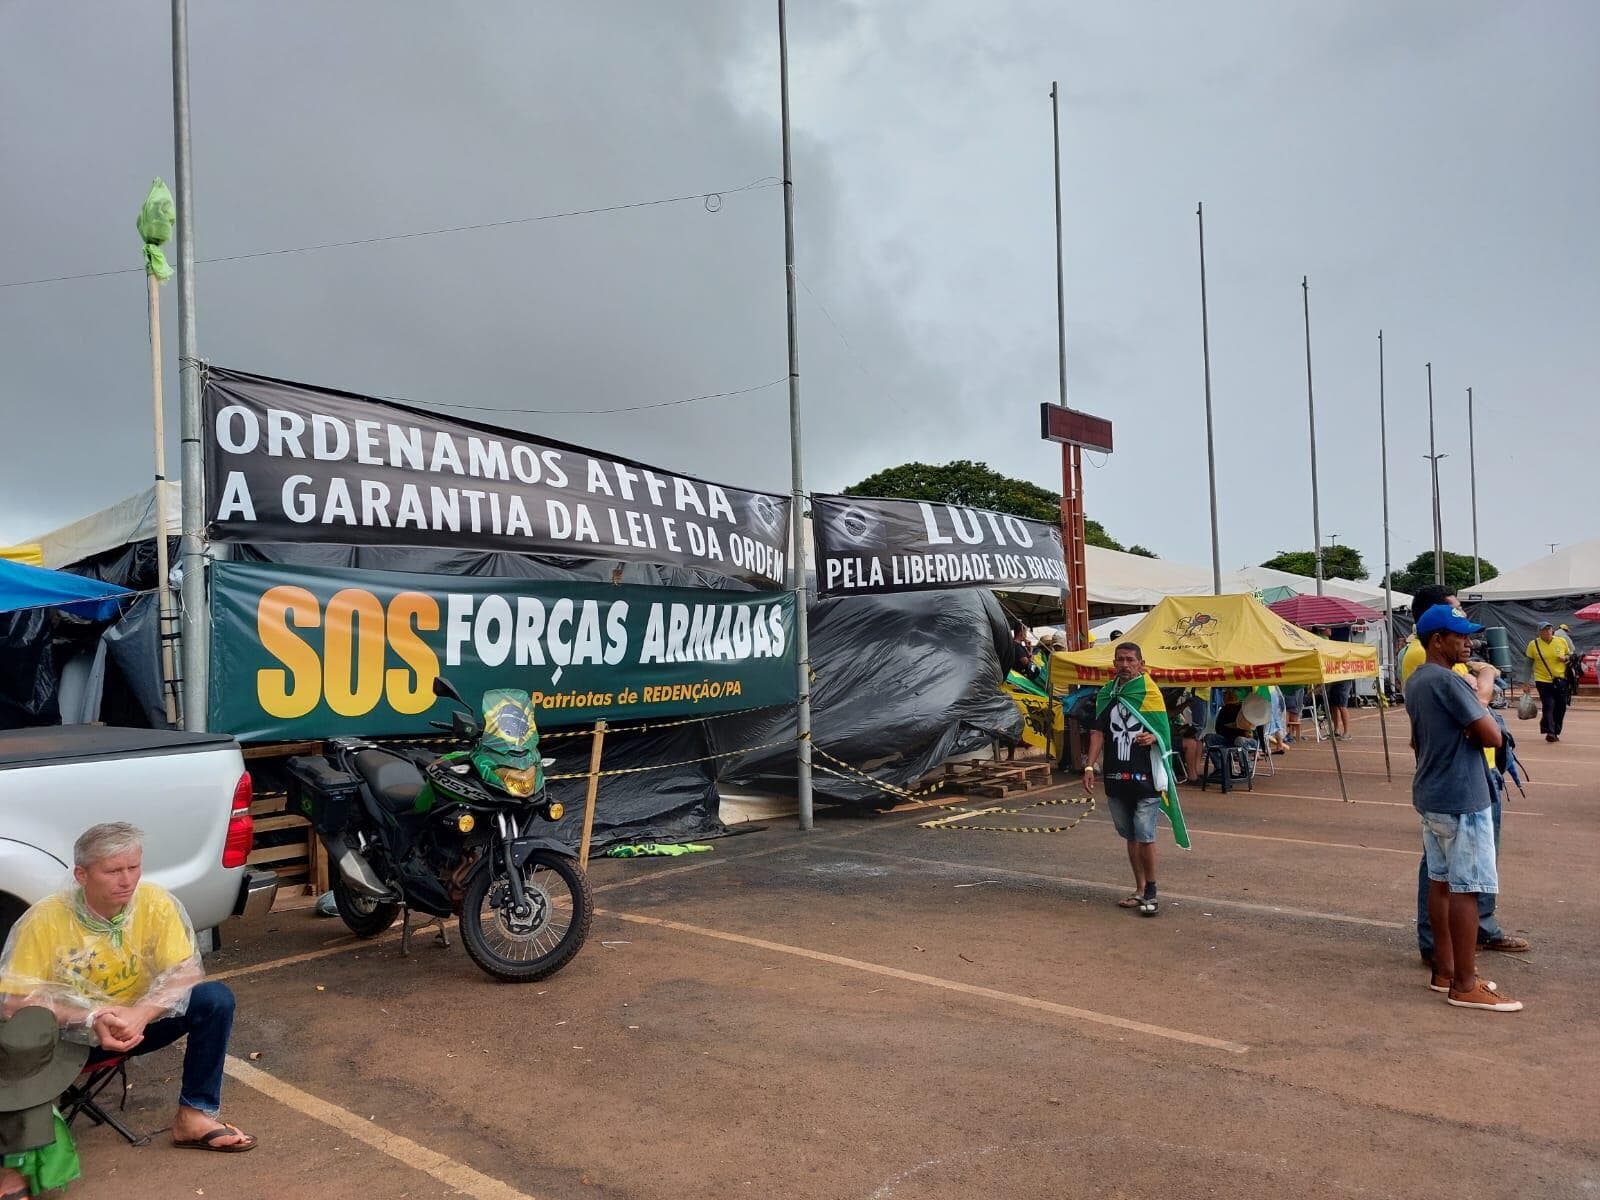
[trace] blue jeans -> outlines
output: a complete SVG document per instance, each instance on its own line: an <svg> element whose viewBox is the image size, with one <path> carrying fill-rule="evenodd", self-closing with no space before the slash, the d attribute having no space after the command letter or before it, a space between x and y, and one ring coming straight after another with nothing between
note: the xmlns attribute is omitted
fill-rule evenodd
<svg viewBox="0 0 1600 1200"><path fill-rule="evenodd" d="M220 1108L223 1071L235 1010L234 995L224 983L203 981L192 989L187 1009L184 1014L155 1020L146 1027L144 1038L129 1054L136 1057L162 1049L188 1034L184 1055L179 1103L215 1117ZM88 1065L116 1056L113 1052L97 1049L90 1053Z"/></svg>
<svg viewBox="0 0 1600 1200"><path fill-rule="evenodd" d="M1422 956L1432 957L1435 943L1427 908L1427 899L1429 884L1426 855L1419 861L1418 880L1417 923L1418 948ZM1505 935L1496 918L1496 893L1478 893L1479 926L1477 939L1480 945ZM1493 826L1495 847L1498 854L1500 843L1503 783L1497 775L1491 775L1491 815Z"/></svg>

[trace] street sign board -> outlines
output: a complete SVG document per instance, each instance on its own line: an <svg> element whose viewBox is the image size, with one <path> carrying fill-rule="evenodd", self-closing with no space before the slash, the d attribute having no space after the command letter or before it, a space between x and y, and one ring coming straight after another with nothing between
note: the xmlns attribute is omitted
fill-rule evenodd
<svg viewBox="0 0 1600 1200"><path fill-rule="evenodd" d="M1041 437L1047 440L1107 453L1113 450L1112 423L1108 420L1052 403L1041 403Z"/></svg>

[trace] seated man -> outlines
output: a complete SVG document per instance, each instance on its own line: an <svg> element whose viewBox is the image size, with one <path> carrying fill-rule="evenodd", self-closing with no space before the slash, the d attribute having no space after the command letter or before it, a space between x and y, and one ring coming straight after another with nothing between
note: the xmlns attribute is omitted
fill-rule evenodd
<svg viewBox="0 0 1600 1200"><path fill-rule="evenodd" d="M1225 702L1218 712L1215 723L1215 730L1208 742L1213 745L1235 746L1245 742L1255 742L1255 727L1243 714L1244 695L1238 691L1230 689L1225 694Z"/></svg>
<svg viewBox="0 0 1600 1200"><path fill-rule="evenodd" d="M66 1038L92 1044L88 1065L119 1055L141 1055L165 1047L187 1035L178 1108L171 1129L177 1147L236 1153L254 1148L257 1139L217 1119L224 1063L234 1014L234 997L225 984L204 981L200 955L187 914L170 892L141 878L143 833L127 822L93 825L74 845L74 885L32 906L19 920L0 955L0 1009L8 1015L29 1004L52 1010Z"/></svg>
<svg viewBox="0 0 1600 1200"><path fill-rule="evenodd" d="M1161 689L1170 716L1172 746L1180 753L1187 779L1198 779L1202 771L1203 745L1201 741L1201 727L1204 721L1204 703L1190 689Z"/></svg>

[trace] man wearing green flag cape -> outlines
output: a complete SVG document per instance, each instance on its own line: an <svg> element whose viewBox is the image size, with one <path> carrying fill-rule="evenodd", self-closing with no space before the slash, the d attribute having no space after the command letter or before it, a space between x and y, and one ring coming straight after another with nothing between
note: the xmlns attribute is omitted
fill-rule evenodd
<svg viewBox="0 0 1600 1200"><path fill-rule="evenodd" d="M1134 892L1118 902L1120 907L1135 908L1144 916L1155 916L1159 910L1155 846L1158 811L1166 814L1179 848L1188 848L1189 841L1170 767L1170 727L1163 699L1152 677L1145 670L1141 647L1130 641L1117 645L1113 657L1114 677L1096 694L1095 722L1090 736L1084 780L1085 791L1094 794L1097 771L1095 764L1104 752L1104 762L1097 772L1105 782L1108 805L1117 831L1126 842L1135 881Z"/></svg>

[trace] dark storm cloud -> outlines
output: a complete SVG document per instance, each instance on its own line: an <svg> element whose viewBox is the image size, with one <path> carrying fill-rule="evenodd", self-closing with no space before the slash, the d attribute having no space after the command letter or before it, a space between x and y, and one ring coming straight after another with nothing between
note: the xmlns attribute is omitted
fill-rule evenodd
<svg viewBox="0 0 1600 1200"><path fill-rule="evenodd" d="M1478 388L1480 480L1516 481L1545 466L1536 423L1559 420L1575 445L1600 437L1592 396L1600 255L1588 215L1600 183L1593 132L1600 18L1591 6L1241 4L1099 8L1038 3L795 4L792 21L807 476L822 491L902 460L971 457L1052 484L1059 463L1035 437L1035 405L1056 392L1048 85L1061 79L1072 401L1118 421L1119 453L1090 475L1089 509L1119 535L1189 562L1206 559L1193 202L1206 199L1226 566L1310 542L1298 278L1311 275L1325 529L1378 555L1375 330L1388 330L1397 562L1427 544L1422 361L1434 360L1451 546L1466 537L1464 386ZM198 243L203 257L374 236L742 186L778 174L775 32L768 5L195 4L191 13ZM750 387L785 374L781 194L770 187L725 196L714 214L698 202L203 267L198 277L201 352L221 364L414 400L546 409L601 409ZM0 282L137 263L132 217L152 174L171 175L168 31L142 4L99 4L91 24L73 7L34 0L0 7L0 39L29 49L0 73L0 153L10 185L0 199L9 246ZM138 490L150 474L142 280L134 275L0 291L6 426L0 538L22 537ZM508 424L753 487L787 487L786 395L784 387L629 415L506 417ZM1483 548L1505 566L1594 531L1580 472L1543 472L1539 526L1485 503ZM167 343L175 344L175 303L166 291ZM169 368L168 429L176 430L176 391Z"/></svg>

